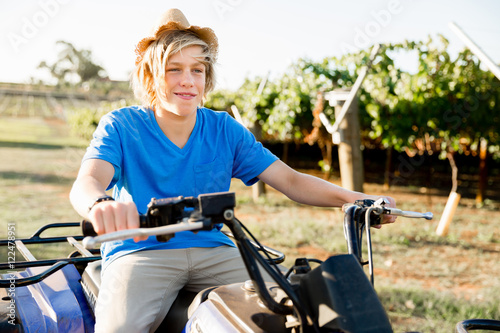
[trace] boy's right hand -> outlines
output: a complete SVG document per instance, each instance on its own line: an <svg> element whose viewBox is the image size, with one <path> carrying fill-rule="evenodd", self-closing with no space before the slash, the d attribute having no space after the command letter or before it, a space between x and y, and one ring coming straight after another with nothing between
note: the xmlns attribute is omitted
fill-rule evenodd
<svg viewBox="0 0 500 333"><path fill-rule="evenodd" d="M102 201L96 204L92 208L88 213L88 219L92 222L94 229L98 235L129 229L139 228L140 225L139 220L139 215L135 204L131 202ZM134 237L135 242L147 239L146 235L141 237Z"/></svg>

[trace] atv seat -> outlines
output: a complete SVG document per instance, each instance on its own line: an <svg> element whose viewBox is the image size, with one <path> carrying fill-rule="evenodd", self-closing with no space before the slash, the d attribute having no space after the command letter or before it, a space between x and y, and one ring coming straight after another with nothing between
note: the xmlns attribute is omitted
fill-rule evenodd
<svg viewBox="0 0 500 333"><path fill-rule="evenodd" d="M177 298L172 305L167 315L156 332L182 332L188 319L188 309L194 299L198 304L206 300L210 291L216 287L212 287L201 291L198 293L181 289ZM88 264L84 272L83 271L81 282L85 295L90 306L95 314L95 307L101 283L101 259Z"/></svg>

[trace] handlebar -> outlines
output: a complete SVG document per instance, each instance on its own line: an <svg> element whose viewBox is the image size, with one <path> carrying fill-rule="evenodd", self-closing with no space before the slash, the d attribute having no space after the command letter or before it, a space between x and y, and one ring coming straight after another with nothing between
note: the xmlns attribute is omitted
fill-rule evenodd
<svg viewBox="0 0 500 333"><path fill-rule="evenodd" d="M405 211L398 209L384 206L389 203L386 199L382 198L375 201L368 199L362 200L358 200L353 203L345 204L342 208L344 213L348 212L348 208L355 206L356 207L367 209L369 208L371 214L374 214L370 217L378 223L371 223L372 226L383 223L384 222L380 219L380 215L389 215L405 217L412 218L423 218L427 220L433 220L433 213L429 212L423 213L412 211Z"/></svg>
<svg viewBox="0 0 500 333"><path fill-rule="evenodd" d="M143 236L148 236L171 235L177 232L203 229L205 225L204 221L198 222L192 222L188 221L178 224L152 228L140 228L123 230L96 236L88 236L83 239L82 243L85 248L89 249L93 248L96 244L116 240L121 240Z"/></svg>
<svg viewBox="0 0 500 333"><path fill-rule="evenodd" d="M422 213L411 211L404 211L394 208L384 206L389 203L385 198L381 198L375 201L368 199L362 200L358 200L353 204L344 204L343 209L345 214L344 219L344 233L347 244L349 254L353 254L358 260L361 265L369 264L370 279L373 286L374 282L373 265L370 226L383 224L382 215L390 215L414 218L422 218L430 220L434 217L431 212ZM366 263L362 258L362 243L363 231L366 227L368 254L368 260Z"/></svg>
<svg viewBox="0 0 500 333"><path fill-rule="evenodd" d="M156 235L158 241L165 242L172 238L175 232L191 230L208 230L212 229L214 225L224 222L228 218L225 214L230 214L229 218L233 217L233 210L236 204L234 193L219 193L203 194L196 197L184 197L182 196L170 198L160 199L153 198L148 205L148 209L146 215L140 215L140 227L136 229L129 229L97 236L92 224L86 220L81 223L83 236L92 236L85 241L84 245L91 247L97 243L115 240L121 240L135 237L144 236ZM179 227L178 222L191 222L187 224ZM203 224L192 225L192 222L200 222ZM163 228L167 226L173 226L173 228Z"/></svg>
<svg viewBox="0 0 500 333"><path fill-rule="evenodd" d="M198 198L181 196L173 198L161 199L153 198L148 206L148 212L144 215L140 215L140 228L123 230L98 236L90 222L83 220L81 226L84 237L83 244L86 248L93 248L96 244L110 241L127 239L136 237L156 235L159 241L168 241L176 232L198 230L210 230L214 223L221 223L232 218L234 214L235 198L234 193L215 193L198 196ZM367 199L363 200L358 200L354 203L345 204L342 209L346 215L351 211L359 214L359 209L369 210L371 215L369 221L371 226L383 223L380 215L391 215L412 218L423 218L430 221L434 215L430 212L423 213L411 211L405 211L384 206L389 203L383 197L376 201ZM352 239L349 243L353 243L353 239L358 233L353 233L354 229L344 226L344 228L352 231L345 237ZM189 213L184 212L184 207L191 207L196 209ZM352 250L356 256L360 259L361 251ZM352 244L348 244L348 248L353 248ZM361 244L356 244L356 249ZM354 242L359 243L360 239ZM348 208L355 208L354 210Z"/></svg>
<svg viewBox="0 0 500 333"><path fill-rule="evenodd" d="M400 216L410 218L423 218L427 220L432 220L433 218L433 213L431 212L422 213L411 211L403 211L399 209L391 208L384 208L384 210L383 214L389 215Z"/></svg>
<svg viewBox="0 0 500 333"><path fill-rule="evenodd" d="M124 230L93 237L86 237L83 241L83 245L87 248L91 248L99 243L115 240L120 240L137 237L155 235L159 241L168 241L176 232L198 230L210 230L217 223L225 223L229 228L234 219L235 193L213 193L211 194L201 195L196 198L191 197L185 198L181 197L157 200L153 198L149 205L147 214L141 217L140 228ZM345 214L344 221L344 232L349 254L353 254L361 265L369 264L369 268L372 284L374 284L370 226L383 224L382 215L390 215L431 220L434 215L430 212L423 213L411 211L405 211L385 206L390 202L382 198L375 201L368 199L356 201L352 204L346 204L342 207ZM368 250L368 261L364 262L362 258L362 233L366 226ZM95 232L89 222L83 222L82 227L84 234L88 235ZM245 236L238 234L237 241L241 244ZM188 212L184 211L187 206L195 209Z"/></svg>

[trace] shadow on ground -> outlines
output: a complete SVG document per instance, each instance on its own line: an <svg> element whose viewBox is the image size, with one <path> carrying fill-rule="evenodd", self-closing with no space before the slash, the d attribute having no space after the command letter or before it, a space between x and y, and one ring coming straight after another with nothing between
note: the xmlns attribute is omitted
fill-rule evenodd
<svg viewBox="0 0 500 333"><path fill-rule="evenodd" d="M35 183L55 184L66 185L72 183L75 179L56 175L52 174L44 174L27 172L7 171L0 171L0 179L9 180L19 180L24 182Z"/></svg>

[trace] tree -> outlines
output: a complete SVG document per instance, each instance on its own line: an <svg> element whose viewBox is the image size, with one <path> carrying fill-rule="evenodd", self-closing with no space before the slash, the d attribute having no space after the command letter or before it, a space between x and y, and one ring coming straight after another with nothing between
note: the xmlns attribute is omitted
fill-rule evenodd
<svg viewBox="0 0 500 333"><path fill-rule="evenodd" d="M107 76L104 68L96 64L92 58L92 51L84 49L76 49L73 44L65 41L58 41L56 44L62 47L58 55L58 59L52 64L48 64L46 61L42 61L37 68L47 69L50 73L57 81L60 86L68 83L83 83L98 79L104 78Z"/></svg>
<svg viewBox="0 0 500 333"><path fill-rule="evenodd" d="M439 153L441 158L449 160L452 171L452 192L458 189L458 167L454 159L456 154L478 154L483 146L483 160L487 155L487 143L491 152L497 151L500 142L497 130L500 126L499 87L498 82L492 74L481 70L479 61L467 49L462 52L453 61L447 51L448 42L443 36L439 36L437 42L430 38L425 42L407 42L387 46L383 57L388 57L388 51L416 51L418 55L418 72L412 75L394 68L390 61L380 61L381 66L370 79L369 87L365 87L370 96L362 97L367 101L366 110L374 120L371 125L376 135L382 138L381 142L393 144L397 150L409 149L422 154ZM480 173L483 192L486 173L483 167ZM480 192L478 198L484 197Z"/></svg>

